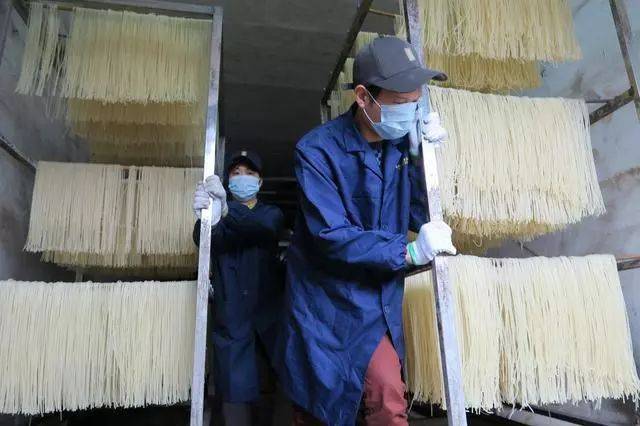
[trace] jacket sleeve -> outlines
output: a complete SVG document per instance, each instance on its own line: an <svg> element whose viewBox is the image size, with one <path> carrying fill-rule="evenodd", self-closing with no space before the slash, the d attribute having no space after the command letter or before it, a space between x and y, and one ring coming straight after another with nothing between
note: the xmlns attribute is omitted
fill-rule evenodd
<svg viewBox="0 0 640 426"><path fill-rule="evenodd" d="M236 245L237 241L233 238L233 234L227 229L221 221L211 229L211 250L212 254L223 252L232 248ZM195 224L193 232L193 239L196 245L199 247L200 239L201 220L198 219Z"/></svg>
<svg viewBox="0 0 640 426"><path fill-rule="evenodd" d="M273 207L266 211L258 211L249 208L240 203L234 202L229 202L229 213L221 222L226 229L228 235L243 241L252 242L271 241L278 238L282 230L284 219L282 212L277 208Z"/></svg>
<svg viewBox="0 0 640 426"><path fill-rule="evenodd" d="M235 202L229 202L229 212L216 226L212 227L211 248L213 253L226 251L234 248L267 242L272 242L278 238L282 230L284 219L282 212L278 209L274 207L265 214L258 213L239 203ZM198 220L195 225L193 233L194 242L199 246L200 236L200 220Z"/></svg>
<svg viewBox="0 0 640 426"><path fill-rule="evenodd" d="M421 226L429 220L428 214L428 207L427 196L422 153L417 157L411 158L409 165L410 195L410 212L409 229L417 234Z"/></svg>
<svg viewBox="0 0 640 426"><path fill-rule="evenodd" d="M365 230L349 222L345 208L336 185L330 178L331 172L326 161L314 158L302 149L296 148L295 171L301 190L301 210L316 249L331 261L347 265L386 271L399 271L405 268L406 236L379 230Z"/></svg>

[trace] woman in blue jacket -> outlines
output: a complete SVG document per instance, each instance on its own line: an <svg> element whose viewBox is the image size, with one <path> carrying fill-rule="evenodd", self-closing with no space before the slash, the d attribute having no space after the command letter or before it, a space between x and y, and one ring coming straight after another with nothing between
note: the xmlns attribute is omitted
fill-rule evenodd
<svg viewBox="0 0 640 426"><path fill-rule="evenodd" d="M204 183L198 184L194 197L194 210L199 219L201 210L209 206L210 198L214 200L213 209L211 246L212 256L212 281L214 288L214 318L213 333L214 379L217 394L221 395L223 402L223 414L227 425L251 425L250 405L258 400L260 395L259 358L257 351L269 353L273 347L276 319L280 311L283 284L277 259L278 241L283 225L283 214L279 208L260 202L256 196L262 183L261 175L262 165L259 157L254 152L242 151L232 155L226 169L231 200L227 202L227 194L218 176L211 176ZM200 244L200 220L195 223L193 235L195 243Z"/></svg>

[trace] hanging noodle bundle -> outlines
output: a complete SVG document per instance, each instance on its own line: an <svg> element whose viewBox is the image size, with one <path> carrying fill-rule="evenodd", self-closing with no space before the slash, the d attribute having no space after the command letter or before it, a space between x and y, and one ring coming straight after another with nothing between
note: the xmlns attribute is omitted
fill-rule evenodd
<svg viewBox="0 0 640 426"><path fill-rule="evenodd" d="M87 139L90 144L93 157L96 161L101 161L104 157L125 158L131 161L132 157L147 155L150 159L160 161L165 158L174 162L181 161L186 164L196 163L203 155L204 138L205 134L203 126L168 126L149 124L128 124L79 122L72 125L72 131L77 135Z"/></svg>
<svg viewBox="0 0 640 426"><path fill-rule="evenodd" d="M440 86L462 88L494 92L506 92L512 88L525 89L538 87L541 83L541 79L536 62L510 59L496 59L484 58L476 54L472 54L464 56L435 53L425 49L424 53L426 65L430 68L445 72L448 78L445 82L433 82ZM396 36L406 40L406 29L404 16L396 16L394 22Z"/></svg>
<svg viewBox="0 0 640 426"><path fill-rule="evenodd" d="M513 88L524 89L529 89L537 87L541 84L541 78L536 61L528 61L489 59L483 58L477 55L459 56L431 53L425 55L427 65L431 68L445 72L449 78L444 82L436 82L440 86L472 89L493 92L506 92Z"/></svg>
<svg viewBox="0 0 640 426"><path fill-rule="evenodd" d="M16 92L26 94L42 95L46 86L51 85L56 86L60 77L60 69L53 66L62 51L62 47L59 43L60 20L57 7L53 5L45 9L42 4L33 2L30 9L26 41L20 76L17 85Z"/></svg>
<svg viewBox="0 0 640 426"><path fill-rule="evenodd" d="M352 48L354 58L360 50L375 40L375 39L380 37L380 34L372 32L360 31L357 35Z"/></svg>
<svg viewBox="0 0 640 426"><path fill-rule="evenodd" d="M115 11L73 8L69 35L63 45L59 33L61 29L59 11L53 6L32 2L25 52L20 78L16 89L17 93L66 99L66 108L60 109L57 101L55 110L64 111L67 123L73 133L89 141L94 161L117 161L122 163L186 165L201 165L209 65L211 21Z"/></svg>
<svg viewBox="0 0 640 426"><path fill-rule="evenodd" d="M211 29L211 21L121 11L74 8L70 32L64 47L60 68L60 81L50 86L50 94L54 96L114 103L182 102L187 103L197 102L202 95L202 81L208 81L208 57ZM40 13L44 9L41 3L33 3L32 8L36 13L29 22L26 51L17 92L24 94L42 94L40 89L50 81L55 54L60 48L58 11L54 8L47 7L48 14Z"/></svg>
<svg viewBox="0 0 640 426"><path fill-rule="evenodd" d="M492 242L510 238L524 241L543 234L559 230L588 216L604 214L605 209L596 174L590 139L588 112L584 101L575 99L514 97L474 93L460 90L430 87L430 98L433 109L441 114L444 127L449 131L449 139L439 151L440 177L444 213L455 232L457 241L462 247L483 247Z"/></svg>
<svg viewBox="0 0 640 426"><path fill-rule="evenodd" d="M478 90L503 92L512 89L527 89L539 86L541 81L536 61L556 62L579 59L582 55L574 33L571 12L566 0L519 1L509 0L419 0L419 11L423 29L422 36L426 63L432 68L444 71L450 78L442 85ZM394 22L396 36L406 39L406 26L401 15Z"/></svg>
<svg viewBox="0 0 640 426"><path fill-rule="evenodd" d="M331 97L329 101L329 105L331 108L331 118L333 119L349 110L351 106L355 101L355 95L353 89L347 87L353 83L353 70L354 58L346 58L343 69L340 73L334 89L331 93Z"/></svg>
<svg viewBox="0 0 640 426"><path fill-rule="evenodd" d="M478 411L500 409L503 402L524 406L601 400L605 398L629 398L637 401L640 394L640 383L634 362L627 315L614 258L607 254L582 257L511 259L492 259L462 256L449 259L449 273L454 295L456 314L456 328L462 361L462 375L467 408ZM431 271L410 277L406 280L403 312L406 348L406 380L409 389L417 400L443 405L443 388Z"/></svg>
<svg viewBox="0 0 640 426"><path fill-rule="evenodd" d="M507 0L418 0L423 28L423 45L428 52L453 55L478 55L484 58L497 59L513 59L533 61L551 61L578 60L581 56L580 48L576 40L570 8L566 0L543 0L529 1Z"/></svg>
<svg viewBox="0 0 640 426"><path fill-rule="evenodd" d="M72 125L76 123L97 123L140 124L155 124L169 126L178 126L193 125L202 127L204 123L204 107L203 103L116 103L104 103L96 101L87 101L75 99L69 99L67 106L66 117L68 123Z"/></svg>
<svg viewBox="0 0 640 426"><path fill-rule="evenodd" d="M43 252L43 260L66 265L93 266L120 268L165 267L170 268L193 268L196 263L196 249L191 238L193 214L190 208L192 189L203 173L200 169L190 169L147 167L127 167L115 165L39 162L33 194L29 231L25 250L33 252Z"/></svg>
<svg viewBox="0 0 640 426"><path fill-rule="evenodd" d="M3 373L0 382L0 413L35 415L53 411L86 409L98 407L139 407L149 405L168 405L188 400L192 374L196 282L57 283L0 281L0 368Z"/></svg>

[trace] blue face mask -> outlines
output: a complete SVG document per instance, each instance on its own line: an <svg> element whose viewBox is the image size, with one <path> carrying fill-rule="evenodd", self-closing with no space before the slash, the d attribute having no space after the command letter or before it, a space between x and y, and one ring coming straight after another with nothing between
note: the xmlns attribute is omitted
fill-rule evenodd
<svg viewBox="0 0 640 426"><path fill-rule="evenodd" d="M381 110L380 122L373 122L363 107L364 114L370 122L374 131L382 138L386 140L398 139L406 135L416 124L418 117L418 102L410 102L402 104L384 105L379 104L369 92L371 98Z"/></svg>
<svg viewBox="0 0 640 426"><path fill-rule="evenodd" d="M260 189L260 179L257 177L249 175L238 175L230 178L229 181L229 189L235 199L241 202L245 202L254 198Z"/></svg>

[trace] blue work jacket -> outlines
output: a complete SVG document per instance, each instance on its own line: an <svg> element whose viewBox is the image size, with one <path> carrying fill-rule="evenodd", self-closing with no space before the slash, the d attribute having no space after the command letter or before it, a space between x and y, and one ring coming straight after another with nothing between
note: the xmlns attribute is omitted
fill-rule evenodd
<svg viewBox="0 0 640 426"><path fill-rule="evenodd" d="M228 214L212 229L211 247L212 259L212 283L214 288L213 337L214 379L217 391L225 402L250 402L259 398L260 388L255 336L259 336L271 357L277 329L276 322L281 312L281 302L285 281L277 260L278 238L283 226L283 214L279 208L259 202L251 209L238 202L230 201ZM194 240L199 245L200 235L200 221L196 222L193 234Z"/></svg>
<svg viewBox="0 0 640 426"><path fill-rule="evenodd" d="M427 212L421 159L410 159L408 138L383 142L382 166L378 164L375 151L360 134L349 112L309 132L297 145L295 153L295 172L300 188L300 206L294 234L287 256L287 283L278 355L282 361L277 366L281 383L292 400L319 420L331 425L354 425L361 398L365 373L373 352L385 333L389 333L399 356L403 359L402 303L407 230L417 231L426 220Z"/></svg>

